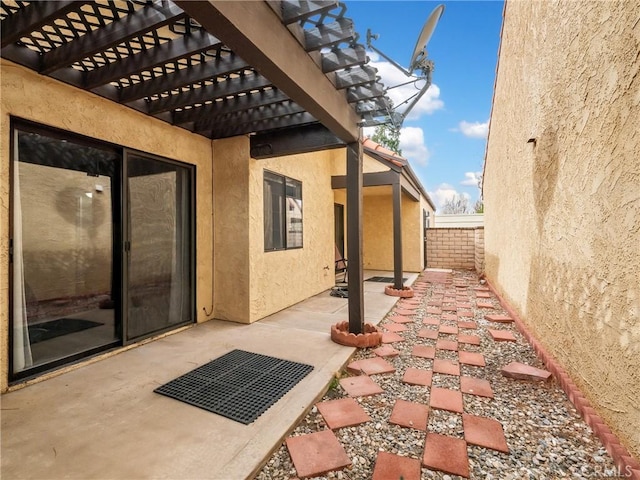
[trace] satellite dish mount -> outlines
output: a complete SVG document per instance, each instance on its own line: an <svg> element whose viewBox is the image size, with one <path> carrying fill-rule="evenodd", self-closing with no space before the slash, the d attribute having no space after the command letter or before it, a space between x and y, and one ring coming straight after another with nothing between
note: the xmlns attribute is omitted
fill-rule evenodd
<svg viewBox="0 0 640 480"><path fill-rule="evenodd" d="M431 85L432 73L434 69L434 63L428 57L427 51L426 47L444 10L444 5L438 5L430 14L422 29L418 38L407 69L402 66L380 50L372 45L372 41L379 38L379 34L372 34L370 29L367 30L367 47L377 53L389 62L411 80L387 88L389 90L413 83L417 87L418 91L394 107L389 115L390 119L389 121L395 129L399 130L408 114L415 106ZM420 87L417 85L421 82L425 82Z"/></svg>

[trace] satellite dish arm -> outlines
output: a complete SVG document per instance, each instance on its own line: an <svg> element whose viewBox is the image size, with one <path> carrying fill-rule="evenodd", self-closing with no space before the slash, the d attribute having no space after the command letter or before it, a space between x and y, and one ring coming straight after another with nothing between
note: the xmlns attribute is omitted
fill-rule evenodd
<svg viewBox="0 0 640 480"><path fill-rule="evenodd" d="M372 45L371 39L375 39L379 38L377 34L372 34L370 28L367 31L367 47L379 54L381 56L401 71L407 76L410 77L411 75L407 70L392 59L381 51Z"/></svg>

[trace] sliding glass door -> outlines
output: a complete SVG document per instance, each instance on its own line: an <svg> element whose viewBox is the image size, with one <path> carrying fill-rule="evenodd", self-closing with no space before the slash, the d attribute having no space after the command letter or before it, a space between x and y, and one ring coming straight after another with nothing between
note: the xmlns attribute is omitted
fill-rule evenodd
<svg viewBox="0 0 640 480"><path fill-rule="evenodd" d="M53 369L87 356L150 336L194 321L194 234L193 167L47 128L16 121L12 133L11 291L11 379L15 380Z"/></svg>
<svg viewBox="0 0 640 480"><path fill-rule="evenodd" d="M126 340L130 341L192 321L191 249L192 239L191 218L190 170L180 165L137 154L128 154L126 158L128 202L128 241L127 269L128 275Z"/></svg>

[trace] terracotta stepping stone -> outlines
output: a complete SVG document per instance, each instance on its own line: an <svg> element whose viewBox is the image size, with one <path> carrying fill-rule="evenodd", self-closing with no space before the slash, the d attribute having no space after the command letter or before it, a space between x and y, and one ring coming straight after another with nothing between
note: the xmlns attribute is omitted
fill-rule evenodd
<svg viewBox="0 0 640 480"><path fill-rule="evenodd" d="M486 302L477 302L477 308L493 309L495 308L493 304Z"/></svg>
<svg viewBox="0 0 640 480"><path fill-rule="evenodd" d="M355 361L347 365L347 372L358 375L362 373L369 375L389 373L395 372L395 367L382 358L369 358L366 359Z"/></svg>
<svg viewBox="0 0 640 480"><path fill-rule="evenodd" d="M459 302L461 303L457 303L456 306L459 309L470 309L472 308L471 304L467 303L465 303Z"/></svg>
<svg viewBox="0 0 640 480"><path fill-rule="evenodd" d="M440 307L442 304L443 303L442 300L432 300L428 302L427 305L431 307Z"/></svg>
<svg viewBox="0 0 640 480"><path fill-rule="evenodd" d="M416 430L426 431L427 427L427 422L429 411L428 405L397 399L390 417L389 420L390 423L399 425L404 427L418 429Z"/></svg>
<svg viewBox="0 0 640 480"><path fill-rule="evenodd" d="M467 414L463 414L463 426L465 439L467 443L495 450L509 454L509 449L505 438L503 428L500 422L490 418L476 416Z"/></svg>
<svg viewBox="0 0 640 480"><path fill-rule="evenodd" d="M460 328L469 329L477 329L477 323L472 321L459 321L458 323L458 327Z"/></svg>
<svg viewBox="0 0 640 480"><path fill-rule="evenodd" d="M398 356L400 352L389 345L383 345L373 350L374 354L380 357L393 357Z"/></svg>
<svg viewBox="0 0 640 480"><path fill-rule="evenodd" d="M469 478L469 465L467 451L467 444L465 440L433 433L427 433L426 437L424 454L422 460L422 465L429 469L442 471L451 474Z"/></svg>
<svg viewBox="0 0 640 480"><path fill-rule="evenodd" d="M405 383L412 385L430 386L432 382L432 371L408 367L405 372L402 381Z"/></svg>
<svg viewBox="0 0 640 480"><path fill-rule="evenodd" d="M440 333L447 334L458 334L458 327L456 326L442 325L440 325L439 330Z"/></svg>
<svg viewBox="0 0 640 480"><path fill-rule="evenodd" d="M392 332L383 332L382 335L382 343L390 343L401 342L405 340L404 337L401 336L396 333Z"/></svg>
<svg viewBox="0 0 640 480"><path fill-rule="evenodd" d="M391 479L416 480L420 480L421 476L421 464L419 460L414 458L404 457L386 452L380 451L377 457L373 473L372 480L387 480Z"/></svg>
<svg viewBox="0 0 640 480"><path fill-rule="evenodd" d="M551 373L548 371L524 364L517 362L511 362L500 370L503 376L516 379L545 381L551 377Z"/></svg>
<svg viewBox="0 0 640 480"><path fill-rule="evenodd" d="M483 354L474 352L463 351L459 351L459 359L460 363L474 366L485 367L486 363Z"/></svg>
<svg viewBox="0 0 640 480"><path fill-rule="evenodd" d="M431 325L440 325L440 320L436 318L430 317L428 317L424 319L422 323L424 324Z"/></svg>
<svg viewBox="0 0 640 480"><path fill-rule="evenodd" d="M435 357L435 348L431 346L421 345L415 345L412 350L412 355L418 357L432 359Z"/></svg>
<svg viewBox="0 0 640 480"><path fill-rule="evenodd" d="M369 377L365 375L342 378L339 382L342 387L350 397L369 396L379 394L385 391Z"/></svg>
<svg viewBox="0 0 640 480"><path fill-rule="evenodd" d="M413 323L414 319L404 316L400 315L397 315L389 317L393 322L398 323Z"/></svg>
<svg viewBox="0 0 640 480"><path fill-rule="evenodd" d="M463 311L458 311L457 314L458 317L474 317L474 313L473 312Z"/></svg>
<svg viewBox="0 0 640 480"><path fill-rule="evenodd" d="M420 306L422 302L418 300L414 301L413 300L411 301L403 301L398 303L397 306L400 308L408 309L413 310Z"/></svg>
<svg viewBox="0 0 640 480"><path fill-rule="evenodd" d="M517 340L513 333L509 331L505 330L497 330L487 329L494 341L510 341L514 342Z"/></svg>
<svg viewBox="0 0 640 480"><path fill-rule="evenodd" d="M487 292L491 290L487 287L483 286L478 286L473 288L476 292Z"/></svg>
<svg viewBox="0 0 640 480"><path fill-rule="evenodd" d="M461 376L460 381L461 391L464 393L491 398L494 397L492 389L489 382L486 380L473 377Z"/></svg>
<svg viewBox="0 0 640 480"><path fill-rule="evenodd" d="M447 314L443 313L441 316L442 321L443 320L452 321L456 321L457 319L457 315L455 314Z"/></svg>
<svg viewBox="0 0 640 480"><path fill-rule="evenodd" d="M457 311L457 307L453 305L444 305L446 306L442 306L441 309L443 311Z"/></svg>
<svg viewBox="0 0 640 480"><path fill-rule="evenodd" d="M430 314L440 315L442 313L441 308L433 307L428 307L426 310L427 313Z"/></svg>
<svg viewBox="0 0 640 480"><path fill-rule="evenodd" d="M401 304L397 305L402 308L399 309L404 310L408 310L412 312L412 314L415 314L415 309L416 311L419 307L419 305L417 304Z"/></svg>
<svg viewBox="0 0 640 480"><path fill-rule="evenodd" d="M457 351L458 349L458 343L457 341L442 339L438 339L436 343L436 347L437 349L446 350Z"/></svg>
<svg viewBox="0 0 640 480"><path fill-rule="evenodd" d="M341 399L325 401L315 404L330 429L337 429L349 426L353 426L370 421L371 419L361 406L353 398L341 398Z"/></svg>
<svg viewBox="0 0 640 480"><path fill-rule="evenodd" d="M417 313L413 310L407 309L395 309L394 312L395 313L399 315L407 316L411 316L416 314Z"/></svg>
<svg viewBox="0 0 640 480"><path fill-rule="evenodd" d="M382 326L385 329L392 332L399 332L408 330L408 328L402 324L400 323L389 323L391 324L386 324Z"/></svg>
<svg viewBox="0 0 640 480"><path fill-rule="evenodd" d="M467 335L461 334L459 335L458 336L458 342L461 343L473 345L480 345L480 337L473 335Z"/></svg>
<svg viewBox="0 0 640 480"><path fill-rule="evenodd" d="M485 315L485 319L490 320L488 321L503 323L508 323L513 322L513 319L509 316L507 315L491 314L489 315Z"/></svg>
<svg viewBox="0 0 640 480"><path fill-rule="evenodd" d="M430 406L433 408L451 411L458 413L463 413L463 403L462 394L460 391L441 388L433 387L432 386L430 394Z"/></svg>
<svg viewBox="0 0 640 480"><path fill-rule="evenodd" d="M287 438L286 443L290 455L299 477L312 477L319 476L327 472L337 470L345 467L351 465L351 461L340 443L331 430L323 430L323 431Z"/></svg>
<svg viewBox="0 0 640 480"><path fill-rule="evenodd" d="M491 298L491 294L489 292L485 291L477 291L476 296L476 298Z"/></svg>
<svg viewBox="0 0 640 480"><path fill-rule="evenodd" d="M458 363L451 360L445 359L441 359L435 358L433 365L433 372L437 373L460 376L460 367Z"/></svg>
<svg viewBox="0 0 640 480"><path fill-rule="evenodd" d="M417 336L420 338L430 339L434 339L434 340L438 338L438 332L437 330L429 329L422 329L418 331Z"/></svg>

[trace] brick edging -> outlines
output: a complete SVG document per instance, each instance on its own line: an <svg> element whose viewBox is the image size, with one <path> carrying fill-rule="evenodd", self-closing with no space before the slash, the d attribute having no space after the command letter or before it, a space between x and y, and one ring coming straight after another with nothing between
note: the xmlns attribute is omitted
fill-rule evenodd
<svg viewBox="0 0 640 480"><path fill-rule="evenodd" d="M557 380L573 405L603 444L615 463L620 477L640 480L640 464L621 443L618 438L611 430L571 379L565 370L528 329L515 310L502 296L485 276L484 278L489 288L499 301L503 309L507 311L513 319L516 326L532 347L541 361Z"/></svg>

